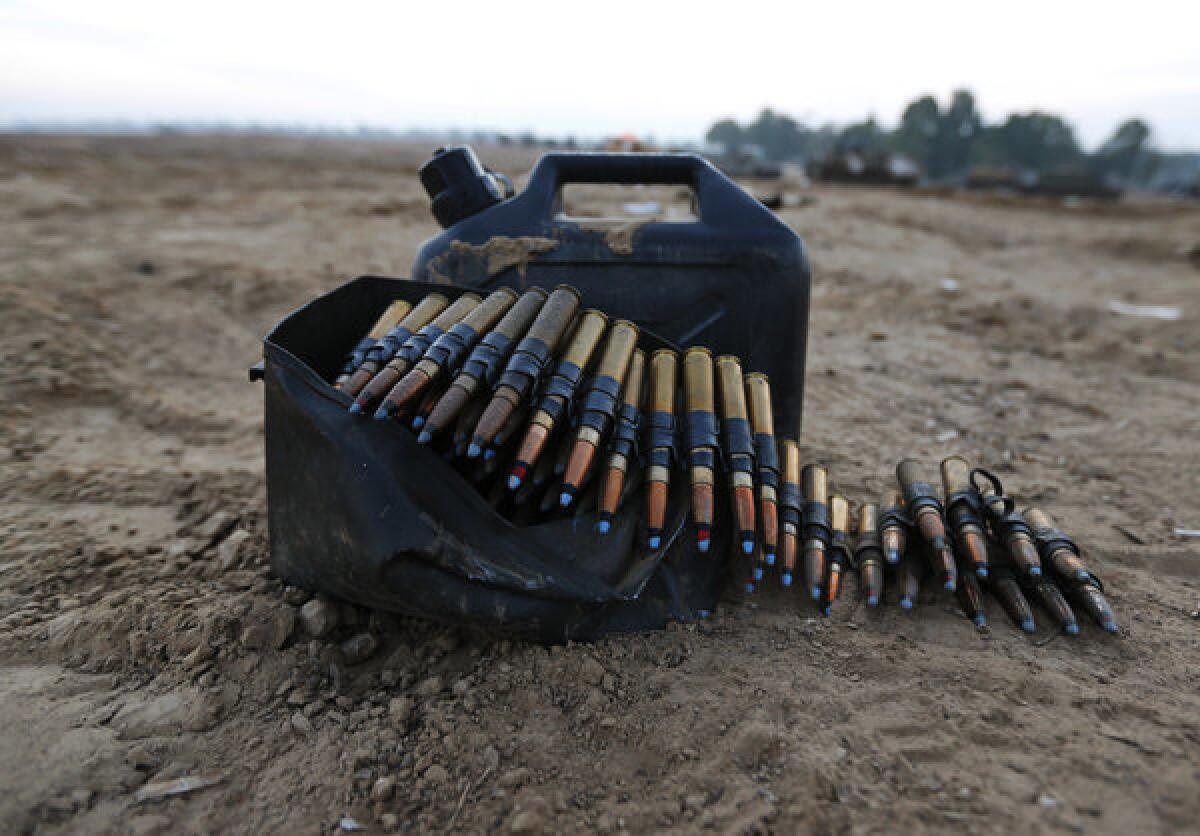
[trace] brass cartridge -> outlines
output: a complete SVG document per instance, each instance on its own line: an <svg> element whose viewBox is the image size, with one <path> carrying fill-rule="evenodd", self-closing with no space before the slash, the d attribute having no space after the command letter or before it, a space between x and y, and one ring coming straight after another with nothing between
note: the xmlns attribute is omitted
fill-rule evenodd
<svg viewBox="0 0 1200 836"><path fill-rule="evenodd" d="M1030 507L1024 510L1023 515L1033 532L1035 542L1043 564L1048 565L1060 576L1064 579L1088 583L1093 577L1082 559L1078 548L1072 539L1062 532L1049 514L1037 507Z"/></svg>
<svg viewBox="0 0 1200 836"><path fill-rule="evenodd" d="M951 456L942 460L940 467L945 499L946 519L952 532L954 544L962 553L970 568L980 577L986 577L988 573L988 557L985 528L982 516L982 498L970 480L970 464L961 456Z"/></svg>
<svg viewBox="0 0 1200 836"><path fill-rule="evenodd" d="M743 552L748 556L754 552L756 531L756 519L753 486L754 458L753 438L750 427L742 371L738 357L723 355L716 359L716 371L721 409L722 426L735 519ZM754 570L756 581L761 577L761 567Z"/></svg>
<svg viewBox="0 0 1200 836"><path fill-rule="evenodd" d="M572 451L563 480L559 506L565 508L569 506L590 470L597 448L607 434L616 416L619 396L634 352L639 332L637 326L625 319L613 324L588 391L582 400L580 422Z"/></svg>
<svg viewBox="0 0 1200 836"><path fill-rule="evenodd" d="M675 412L678 357L672 349L658 349L650 358L650 385L647 444L649 448L644 473L646 485L645 511L648 546L654 551L660 547L668 501L670 476L675 456ZM707 537L699 545L701 551L707 551Z"/></svg>
<svg viewBox="0 0 1200 836"><path fill-rule="evenodd" d="M873 503L865 503L860 508L856 524L855 560L859 568L861 585L865 602L868 607L876 607L882 598L884 575L884 558L878 528L878 506Z"/></svg>
<svg viewBox="0 0 1200 836"><path fill-rule="evenodd" d="M884 491L880 505L878 528L886 562L892 565L898 565L907 547L908 533L908 526L903 499L898 489L890 488Z"/></svg>
<svg viewBox="0 0 1200 836"><path fill-rule="evenodd" d="M830 522L833 538L832 548L830 554L828 578L825 586L822 611L827 616L830 612L832 603L836 601L840 595L842 576L848 567L850 555L848 541L849 515L849 503L845 496L834 492L829 499Z"/></svg>
<svg viewBox="0 0 1200 836"><path fill-rule="evenodd" d="M942 505L932 484L924 479L919 463L912 459L904 459L897 465L896 474L906 502L906 508L909 518L913 520L917 530L930 547L935 570L939 571L944 588L953 592L957 585L957 569L952 549L948 539L942 511Z"/></svg>
<svg viewBox="0 0 1200 836"><path fill-rule="evenodd" d="M446 297L438 293L431 293L420 299L416 306L412 306L392 328L368 348L362 361L344 382L341 388L350 396L356 397L371 379L392 359L402 346L422 328L431 322L448 304Z"/></svg>
<svg viewBox="0 0 1200 836"><path fill-rule="evenodd" d="M411 303L404 300L396 300L389 304L383 313L371 327L366 335L359 340L355 347L347 356L335 382L336 387L344 391L344 385L350 377L366 360L372 348L387 335L388 331L403 319L411 309Z"/></svg>
<svg viewBox="0 0 1200 836"><path fill-rule="evenodd" d="M641 404L643 399L646 358L645 352L636 348L631 359L622 390L621 401L610 444L607 466L602 486L598 509L597 531L601 534L607 533L619 506L625 487L627 471L637 451L638 434L641 424Z"/></svg>
<svg viewBox="0 0 1200 836"><path fill-rule="evenodd" d="M576 289L567 285L560 285L548 296L524 337L516 346L499 380L491 400L480 417L468 449L468 457L478 457L495 439L497 434L520 404L528 401L536 384L548 366L559 344L574 318L580 303L580 295Z"/></svg>
<svg viewBox="0 0 1200 836"><path fill-rule="evenodd" d="M781 575L781 584L786 587L792 584L798 556L798 545L802 523L802 503L800 485L800 452L798 444L793 439L782 439L780 443L783 464L782 485L780 503L782 570Z"/></svg>
<svg viewBox="0 0 1200 836"><path fill-rule="evenodd" d="M779 536L778 525L779 460L774 431L770 385L767 377L759 372L745 375L744 381L754 442L759 500L758 519L765 563L770 566L775 564Z"/></svg>
<svg viewBox="0 0 1200 836"><path fill-rule="evenodd" d="M448 305L428 323L422 327L399 348L391 361L378 372L360 392L351 408L351 412L360 412L368 406L384 397L407 371L421 358L432 343L481 303L480 297L473 293L465 293ZM387 418L388 412L381 416L377 414L376 418Z"/></svg>
<svg viewBox="0 0 1200 836"><path fill-rule="evenodd" d="M801 487L803 500L804 552L805 577L812 600L820 602L824 585L828 552L831 548L833 535L830 523L828 476L825 467L815 464L804 465L801 471Z"/></svg>
<svg viewBox="0 0 1200 836"><path fill-rule="evenodd" d="M570 402L607 326L607 316L598 310L590 309L583 312L554 371L548 379L537 408L527 428L508 478L508 489L516 490L539 459L548 439L567 412Z"/></svg>
<svg viewBox="0 0 1200 836"><path fill-rule="evenodd" d="M459 369L482 336L488 332L512 306L517 297L516 292L503 286L494 291L433 342L418 361L385 397L381 409L385 408L389 414L399 411L431 382Z"/></svg>
<svg viewBox="0 0 1200 836"><path fill-rule="evenodd" d="M714 393L714 364L711 351L703 346L693 346L684 353L684 423L686 431L686 458L691 496L691 513L698 551L706 553L711 545L714 510L717 453L720 445Z"/></svg>

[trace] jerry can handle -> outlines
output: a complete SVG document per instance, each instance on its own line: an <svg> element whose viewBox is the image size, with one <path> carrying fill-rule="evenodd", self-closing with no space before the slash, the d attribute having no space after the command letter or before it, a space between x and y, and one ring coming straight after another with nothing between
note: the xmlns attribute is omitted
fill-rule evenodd
<svg viewBox="0 0 1200 836"><path fill-rule="evenodd" d="M549 220L559 211L561 187L567 183L681 185L690 186L695 195L696 209L700 221L712 225L723 225L723 221L735 224L739 211L759 205L701 156L694 154L658 153L548 153L541 158L531 173L525 193L531 209Z"/></svg>

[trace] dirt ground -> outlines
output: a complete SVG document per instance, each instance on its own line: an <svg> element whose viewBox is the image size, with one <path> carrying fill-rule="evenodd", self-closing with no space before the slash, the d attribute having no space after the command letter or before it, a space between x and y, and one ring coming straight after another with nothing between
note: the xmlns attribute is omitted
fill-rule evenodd
<svg viewBox="0 0 1200 836"><path fill-rule="evenodd" d="M1200 327L1200 210L1139 200L1108 207L818 188L781 215L806 238L815 268L803 453L829 463L835 483L856 500L877 496L898 457L961 454L995 467L1018 494L1047 506L1082 542L1107 584L1122 630L1110 637L1089 623L1078 639L1016 632L992 600L990 629L975 630L952 599L930 596L910 615L891 603L870 614L850 594L823 620L796 598L769 589L750 603L730 597L710 622L580 646L542 648L318 600L301 612L305 595L270 578L266 545L260 387L245 380L270 324L314 295L362 272L406 275L417 244L436 230L413 172L429 148L370 142L263 139L73 139L0 137L0 818L6 832L315 832L360 826L372 830L890 832L913 829L982 832L1194 832L1200 819L1200 541L1175 536L1175 527L1200 528ZM1181 306L1183 318L1169 323L1108 313L1109 300ZM217 781L166 801L142 798L184 775ZM487 149L487 162L520 174L530 156Z"/></svg>

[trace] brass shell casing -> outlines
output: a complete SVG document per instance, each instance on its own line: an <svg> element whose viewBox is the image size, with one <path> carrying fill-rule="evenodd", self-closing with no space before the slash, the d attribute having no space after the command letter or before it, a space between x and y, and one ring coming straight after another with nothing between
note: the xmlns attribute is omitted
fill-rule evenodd
<svg viewBox="0 0 1200 836"><path fill-rule="evenodd" d="M970 475L970 466L965 458L958 456L951 456L942 460L940 468L944 492L947 497L955 493L966 491L971 488Z"/></svg>
<svg viewBox="0 0 1200 836"><path fill-rule="evenodd" d="M639 331L636 325L626 320L619 320L613 324L596 370L596 377L606 376L623 383L638 337Z"/></svg>
<svg viewBox="0 0 1200 836"><path fill-rule="evenodd" d="M412 309L412 304L404 300L397 300L390 303L368 332L368 337L377 340L382 339L394 325L400 322Z"/></svg>
<svg viewBox="0 0 1200 836"><path fill-rule="evenodd" d="M879 508L887 510L903 506L904 500L898 488L891 487L884 490Z"/></svg>
<svg viewBox="0 0 1200 836"><path fill-rule="evenodd" d="M715 414L714 385L714 366L711 351L700 345L686 350L683 356L685 400L687 412L703 412Z"/></svg>
<svg viewBox="0 0 1200 836"><path fill-rule="evenodd" d="M443 331L447 331L454 325L461 321L472 311L482 303L479 296L473 293L465 293L443 310L432 320L432 324Z"/></svg>
<svg viewBox="0 0 1200 836"><path fill-rule="evenodd" d="M737 357L730 355L722 355L716 359L716 369L722 409L722 417L726 420L748 420L748 415L743 378L740 362Z"/></svg>
<svg viewBox="0 0 1200 836"><path fill-rule="evenodd" d="M608 318L603 312L593 309L588 309L582 313L566 348L562 356L562 360L573 364L580 369L585 369L601 339L607 326Z"/></svg>
<svg viewBox="0 0 1200 836"><path fill-rule="evenodd" d="M770 385L767 376L761 373L754 372L745 375L744 382L749 409L752 430L756 435L761 434L773 435L774 431Z"/></svg>
<svg viewBox="0 0 1200 836"><path fill-rule="evenodd" d="M803 467L801 474L803 496L806 500L825 504L829 503L828 488L828 476L827 471L822 465L810 464Z"/></svg>
<svg viewBox="0 0 1200 836"><path fill-rule="evenodd" d="M867 535L876 533L878 521L878 506L873 503L864 503L861 507L858 514L856 532L859 535Z"/></svg>
<svg viewBox="0 0 1200 836"><path fill-rule="evenodd" d="M779 442L782 455L782 478L785 483L799 484L801 468L800 459L800 450L797 442L791 439L783 439Z"/></svg>
<svg viewBox="0 0 1200 836"><path fill-rule="evenodd" d="M542 288L531 288L522 293L496 325L494 330L514 342L523 337L545 302L548 294Z"/></svg>
<svg viewBox="0 0 1200 836"><path fill-rule="evenodd" d="M424 326L429 323L447 307L449 303L446 297L439 293L430 293L421 299L405 316L399 324L414 333Z"/></svg>
<svg viewBox="0 0 1200 836"><path fill-rule="evenodd" d="M923 478L920 465L915 459L904 459L897 465L896 472L897 478L906 494L911 485L917 482L928 481Z"/></svg>
<svg viewBox="0 0 1200 836"><path fill-rule="evenodd" d="M650 409L651 413L662 413L673 414L675 409L676 395L676 383L678 360L676 352L670 349L659 349L653 353L650 360L651 398Z"/></svg>
<svg viewBox="0 0 1200 836"><path fill-rule="evenodd" d="M1036 532L1042 529L1053 529L1058 527L1053 518L1047 512L1035 507L1030 507L1025 509L1022 513L1026 521L1032 529Z"/></svg>
<svg viewBox="0 0 1200 836"><path fill-rule="evenodd" d="M537 339L553 351L569 327L581 303L581 297L576 289L568 285L559 285L549 295L525 336L526 339Z"/></svg>
<svg viewBox="0 0 1200 836"><path fill-rule="evenodd" d="M516 292L506 287L495 290L486 296L480 304L463 317L462 322L465 326L470 327L477 336L482 336L492 328L511 307L517 298Z"/></svg>
<svg viewBox="0 0 1200 836"><path fill-rule="evenodd" d="M631 358L622 391L622 403L634 409L640 409L642 398L646 361L645 352L639 349L635 349Z"/></svg>
<svg viewBox="0 0 1200 836"><path fill-rule="evenodd" d="M849 503L845 496L836 493L831 496L829 501L830 513L830 526L836 532L848 533L849 521Z"/></svg>

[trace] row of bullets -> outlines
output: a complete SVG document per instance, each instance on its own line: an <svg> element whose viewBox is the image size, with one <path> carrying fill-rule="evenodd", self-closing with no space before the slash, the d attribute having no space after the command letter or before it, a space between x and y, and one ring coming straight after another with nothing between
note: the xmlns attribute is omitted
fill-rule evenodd
<svg viewBox="0 0 1200 836"><path fill-rule="evenodd" d="M932 576L941 588L956 593L964 611L979 628L987 625L983 594L991 593L1021 631L1032 632L1037 628L1030 598L1044 607L1066 634L1077 635L1081 630L1070 599L1110 633L1119 629L1099 578L1089 569L1076 542L1061 530L1048 512L1032 506L1020 512L992 472L972 466L961 456L950 456L940 462L942 493L926 478L919 461L901 460L896 469L897 486L886 490L879 503L863 502L853 523L849 501L842 494L828 493L828 473L819 465L809 465L801 472L803 503L799 517L804 524L806 581L825 615L838 595L843 574L856 571L865 606L876 607L882 600L886 575L891 574L900 608L913 609L924 579Z"/></svg>
<svg viewBox="0 0 1200 836"><path fill-rule="evenodd" d="M503 485L524 506L529 489L554 485L557 508L570 509L588 482L595 482L596 532L607 534L626 494L640 481L645 483L646 544L653 550L661 547L673 471L686 466L697 549L706 553L711 545L719 467L724 463L740 545L745 554L761 553L764 564L774 564L779 543L780 464L777 452L769 381L762 373L744 373L738 357L714 355L705 347L647 352L638 347L639 328L626 320L612 322L598 309L582 309L577 290L562 284L552 291L498 289L484 297L466 292L452 302L440 293L430 293L416 304L395 301L351 353L337 377L335 386L353 399L349 411L383 420L408 419L422 444L435 444L453 428L448 457L484 460L479 480L494 472L506 447L512 454ZM784 441L784 451L798 461L796 442ZM684 437L685 456L678 457L679 435Z"/></svg>
<svg viewBox="0 0 1200 836"><path fill-rule="evenodd" d="M347 359L335 382L351 399L350 412L409 422L421 444L438 446L450 460L475 464L468 472L495 507L519 523L594 510L596 534L605 536L634 485L644 483L646 546L661 549L668 503L676 472L686 473L692 531L699 552L710 551L718 486L728 490L738 548L749 561L748 592L778 565L780 585L790 587L801 563L806 591L826 614L841 592L845 574L856 571L867 607L881 603L886 574L893 574L901 607L912 608L926 573L936 573L942 588L958 592L969 615L982 625L984 584L1025 631L1035 624L1026 593L1047 607L1069 634L1080 629L1063 589L1109 631L1117 629L1100 582L1083 563L1078 546L1039 508L1018 512L996 478L955 456L941 462L941 496L912 459L897 466L897 488L860 508L852 529L849 500L830 491L828 470L816 463L803 466L796 441L775 436L769 379L757 372L745 373L737 356L714 356L707 348L642 350L637 326L582 307L579 292L566 284L552 290L500 288L483 297L469 291L452 300L432 292L415 304L393 302Z"/></svg>

